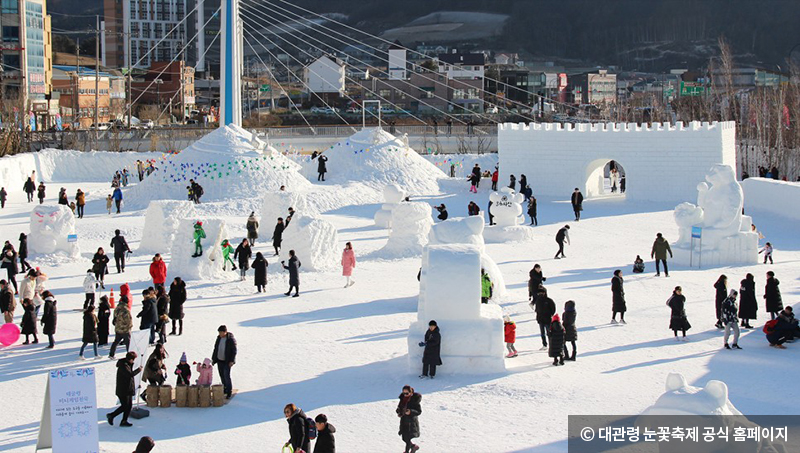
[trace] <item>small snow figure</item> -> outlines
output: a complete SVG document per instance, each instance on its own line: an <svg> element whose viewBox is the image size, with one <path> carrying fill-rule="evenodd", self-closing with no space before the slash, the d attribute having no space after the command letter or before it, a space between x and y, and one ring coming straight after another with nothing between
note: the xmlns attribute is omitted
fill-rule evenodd
<svg viewBox="0 0 800 453"><path fill-rule="evenodd" d="M635 259L632 272L635 273L643 273L645 269L645 265L643 259L639 256L641 255L637 255L636 259Z"/></svg>
<svg viewBox="0 0 800 453"><path fill-rule="evenodd" d="M770 263L770 264L774 264L773 261L772 255L773 251L773 248L770 242L767 242L764 247L760 252L759 250L759 254L764 253L764 262L762 263L766 264L768 259Z"/></svg>
<svg viewBox="0 0 800 453"><path fill-rule="evenodd" d="M482 267L481 272L481 287L482 291L481 298L481 303L486 304L492 296L493 290L493 284L489 276Z"/></svg>
<svg viewBox="0 0 800 453"><path fill-rule="evenodd" d="M575 324L577 315L575 307L575 301L570 300L565 303L564 311L562 317L565 333L564 352L565 360L572 361L576 361L576 352L577 330ZM572 352L571 356L568 354L566 342L570 342L572 346Z"/></svg>
<svg viewBox="0 0 800 453"><path fill-rule="evenodd" d="M420 376L421 380L428 377L432 379L435 377L436 367L442 365L440 354L441 336L435 319L429 322L429 328L425 333L424 341L418 344L420 347L424 347L423 358L423 370Z"/></svg>
<svg viewBox="0 0 800 453"><path fill-rule="evenodd" d="M282 241L282 235L285 228L283 218L279 217L272 236L273 246L275 251L274 256L278 256Z"/></svg>
<svg viewBox="0 0 800 453"><path fill-rule="evenodd" d="M680 286L676 286L671 297L668 299L667 304L671 309L671 316L669 328L674 332L675 339L678 341L682 340L686 342L686 331L690 329L691 325L688 321L685 310L685 298L682 294L682 289ZM679 339L677 332L682 331L683 336Z"/></svg>
<svg viewBox="0 0 800 453"><path fill-rule="evenodd" d="M627 310L625 298L623 274L621 270L617 269L614 272L611 283L612 297L612 324L617 324L616 317L617 313L621 314L619 323L623 324L627 324L624 319L624 315Z"/></svg>
<svg viewBox="0 0 800 453"><path fill-rule="evenodd" d="M437 217L438 219L443 221L447 219L448 215L446 207L444 204L439 205L441 206L436 206L435 209L440 213Z"/></svg>
<svg viewBox="0 0 800 453"><path fill-rule="evenodd" d="M512 321L508 315L504 315L504 339L508 352L505 358L510 358L517 357L518 353L514 346L515 341L516 337L516 324Z"/></svg>
<svg viewBox="0 0 800 453"><path fill-rule="evenodd" d="M178 375L177 376L177 385L190 385L191 372L191 368L187 361L187 357L184 351L180 359L180 363L176 367L174 374Z"/></svg>
<svg viewBox="0 0 800 453"><path fill-rule="evenodd" d="M213 367L211 359L205 358L202 364L194 362L196 366L196 371L198 372L199 376L196 381L196 385L204 385L208 386L212 385L213 377Z"/></svg>
<svg viewBox="0 0 800 453"><path fill-rule="evenodd" d="M226 239L221 243L221 247L223 256L223 270L227 270L227 263L229 262L232 264L233 270L236 270L237 268L233 260L230 255L234 250L227 239Z"/></svg>
<svg viewBox="0 0 800 453"><path fill-rule="evenodd" d="M206 238L206 234L202 226L202 222L199 221L195 223L194 228L193 238L195 245L195 251L192 257L197 257L202 256L203 250L201 240Z"/></svg>
<svg viewBox="0 0 800 453"><path fill-rule="evenodd" d="M738 344L740 333L740 329L738 323L738 309L736 301L738 294L736 290L731 290L728 296L723 303L722 308L722 316L721 321L725 327L724 340L724 347L727 349L742 349ZM733 330L734 337L732 345L727 344L731 330Z"/></svg>
<svg viewBox="0 0 800 453"><path fill-rule="evenodd" d="M321 154L317 157L318 165L318 181L325 181L325 174L327 171L326 162L328 161L328 157Z"/></svg>
<svg viewBox="0 0 800 453"><path fill-rule="evenodd" d="M559 245L559 249L555 256L555 259L566 258L564 251L564 242L566 241L567 244L570 244L570 240L569 238L568 231L571 227L568 225L563 226L557 233L556 237L556 241Z"/></svg>
<svg viewBox="0 0 800 453"><path fill-rule="evenodd" d="M575 216L575 221L580 221L580 214L583 209L582 207L583 197L582 193L580 192L579 188L575 188L573 193L571 197L571 202Z"/></svg>
<svg viewBox="0 0 800 453"><path fill-rule="evenodd" d="M347 242L344 251L343 251L341 263L343 268L343 273L342 275L346 277L346 282L345 289L351 286L356 282L351 279L352 274L352 270L356 267L356 260L352 246L351 242Z"/></svg>
<svg viewBox="0 0 800 453"><path fill-rule="evenodd" d="M297 258L294 250L290 250L289 253L290 257L288 266L285 263L285 261L280 261L283 268L289 271L289 290L284 294L288 297L291 293L293 287L295 290L295 294L291 297L299 297L299 268L301 264L298 258Z"/></svg>
<svg viewBox="0 0 800 453"><path fill-rule="evenodd" d="M548 355L554 359L553 366L564 365L565 332L559 318L558 314L553 315L549 330L548 335L550 341Z"/></svg>

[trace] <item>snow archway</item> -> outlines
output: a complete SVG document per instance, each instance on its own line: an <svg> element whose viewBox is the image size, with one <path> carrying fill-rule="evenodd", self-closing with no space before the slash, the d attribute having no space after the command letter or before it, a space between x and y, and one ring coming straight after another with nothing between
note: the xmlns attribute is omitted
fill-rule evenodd
<svg viewBox="0 0 800 453"><path fill-rule="evenodd" d="M621 176L626 175L624 167L617 160L608 158L602 158L593 160L589 163L585 171L586 175L586 182L582 192L586 198L614 195L622 196L624 192L620 188ZM611 171L616 168L617 172L616 189L614 192L614 182Z"/></svg>
<svg viewBox="0 0 800 453"><path fill-rule="evenodd" d="M584 196L591 197L603 192L599 182L606 164L612 160L622 164L626 173L626 198L633 200L680 202L695 199L697 183L704 181L706 170L716 164L726 164L735 168L735 126L734 122L710 123L693 122L687 125L681 123L644 125L612 123L604 124L582 124L564 127L561 123L519 124L504 124L499 126L498 139L501 180L510 172L526 174L534 194L552 197L568 197L576 187L585 189Z"/></svg>

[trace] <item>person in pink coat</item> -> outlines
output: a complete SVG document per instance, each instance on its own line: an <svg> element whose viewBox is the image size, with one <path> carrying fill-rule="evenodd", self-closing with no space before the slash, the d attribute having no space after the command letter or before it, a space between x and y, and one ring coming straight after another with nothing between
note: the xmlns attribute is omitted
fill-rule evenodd
<svg viewBox="0 0 800 453"><path fill-rule="evenodd" d="M205 358L202 364L196 362L196 369L199 375L198 379L196 381L196 385L212 385L213 375L213 366L210 358Z"/></svg>
<svg viewBox="0 0 800 453"><path fill-rule="evenodd" d="M343 268L343 273L342 275L346 277L346 283L345 288L351 286L356 282L351 279L352 272L356 265L356 260L352 246L351 242L347 242L344 250L342 255L342 259L341 263Z"/></svg>

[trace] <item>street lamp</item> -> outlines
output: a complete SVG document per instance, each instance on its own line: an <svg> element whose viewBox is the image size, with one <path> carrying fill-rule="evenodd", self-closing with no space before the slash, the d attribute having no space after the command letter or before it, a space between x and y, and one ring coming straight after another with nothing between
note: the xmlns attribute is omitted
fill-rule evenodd
<svg viewBox="0 0 800 453"><path fill-rule="evenodd" d="M160 117L161 109L160 86L163 84L163 80L159 78L155 78L153 82L156 84L157 92L157 109L159 113L159 117Z"/></svg>

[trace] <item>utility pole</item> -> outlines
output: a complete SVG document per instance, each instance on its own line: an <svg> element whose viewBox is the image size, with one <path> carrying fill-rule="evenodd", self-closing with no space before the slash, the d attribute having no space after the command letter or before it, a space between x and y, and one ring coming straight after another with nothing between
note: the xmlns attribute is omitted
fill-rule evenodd
<svg viewBox="0 0 800 453"><path fill-rule="evenodd" d="M100 21L99 15L96 15L95 52L95 110L94 114L95 134L95 139L99 139L99 55L100 47L99 43Z"/></svg>
<svg viewBox="0 0 800 453"><path fill-rule="evenodd" d="M130 24L127 34L127 51L126 56L128 73L127 76L127 96L128 112L127 125L129 132L131 128L132 104L132 79L131 56L132 51L131 44L131 35Z"/></svg>
<svg viewBox="0 0 800 453"><path fill-rule="evenodd" d="M180 120L181 124L186 124L186 113L184 91L184 84L185 64L185 60L181 60L180 69L180 102L181 116Z"/></svg>

